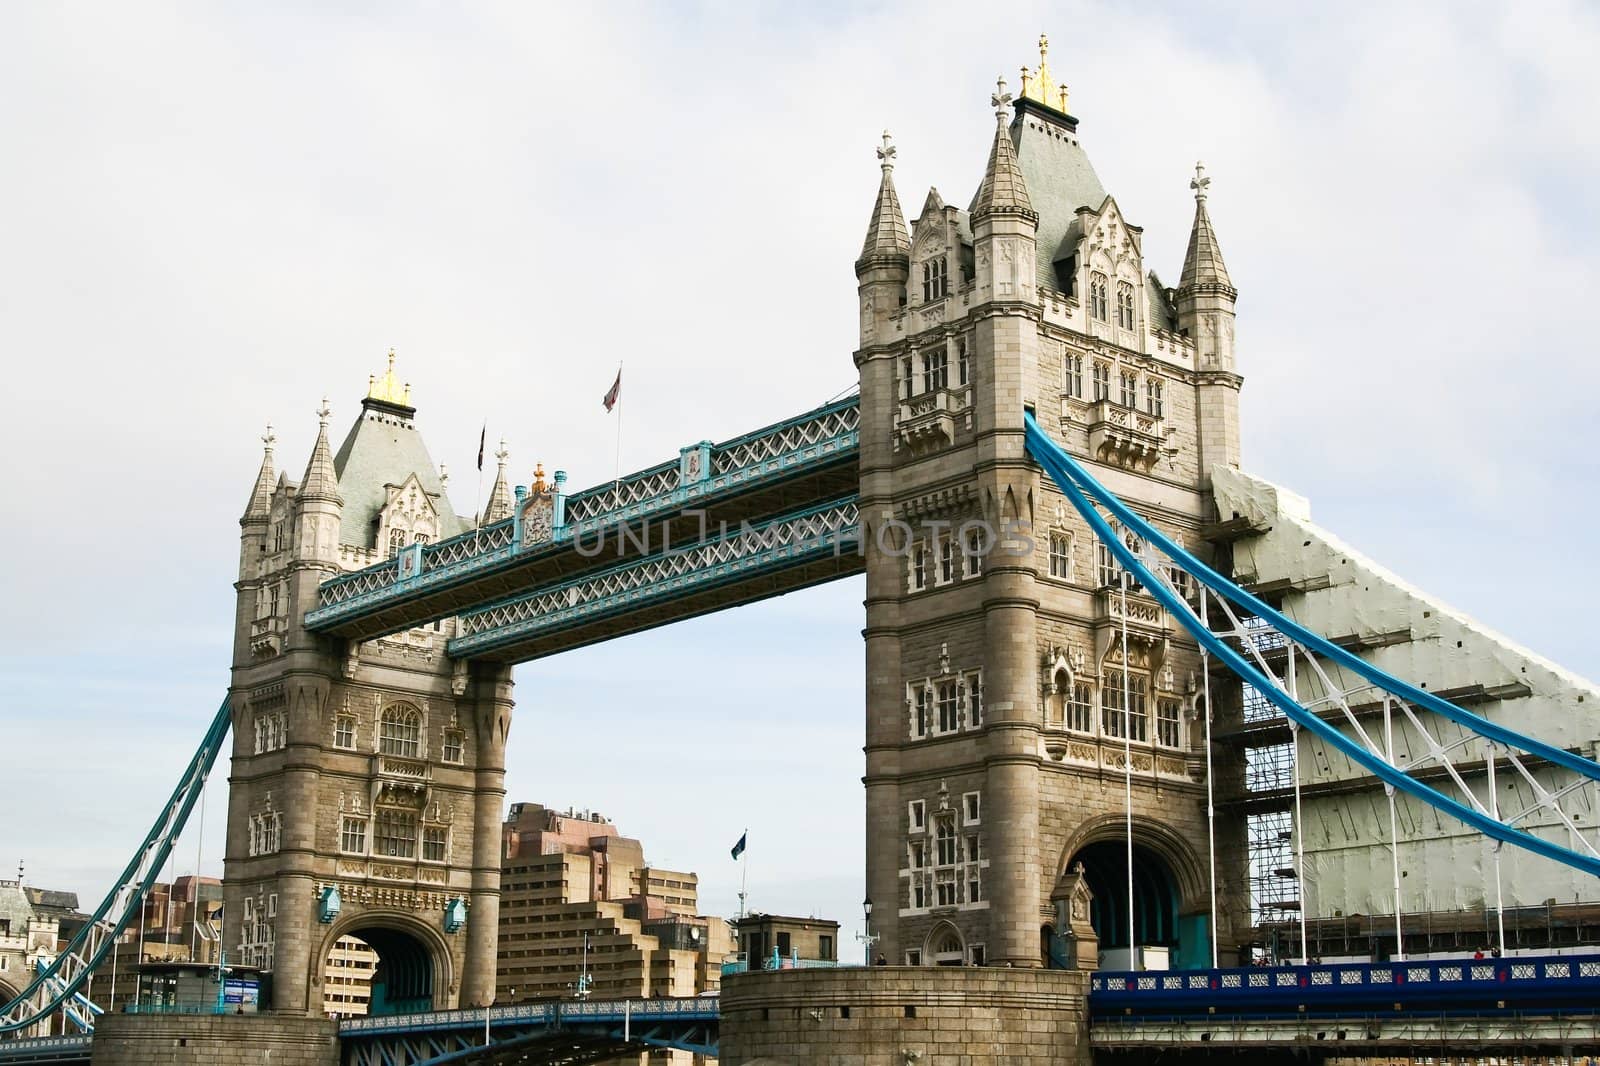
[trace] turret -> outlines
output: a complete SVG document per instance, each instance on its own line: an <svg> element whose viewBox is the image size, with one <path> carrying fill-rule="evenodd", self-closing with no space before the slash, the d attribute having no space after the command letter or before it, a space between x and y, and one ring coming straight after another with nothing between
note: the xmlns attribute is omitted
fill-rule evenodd
<svg viewBox="0 0 1600 1066"><path fill-rule="evenodd" d="M337 475L327 433L331 411L325 398L318 412L319 432L296 498L298 534L296 545L298 558L337 567L339 558L340 525L344 501L339 491Z"/></svg>
<svg viewBox="0 0 1600 1066"><path fill-rule="evenodd" d="M896 150L886 129L877 152L881 170L880 186L861 253L855 264L860 302L860 341L862 348L889 335L882 329L903 302L908 270L910 239L892 178Z"/></svg>
<svg viewBox="0 0 1600 1066"><path fill-rule="evenodd" d="M274 471L274 446L276 438L269 423L263 436L264 456L244 512L240 519L241 533L241 550L238 576L241 581L257 576L259 560L266 551L270 521L271 501L276 479Z"/></svg>
<svg viewBox="0 0 1600 1066"><path fill-rule="evenodd" d="M509 454L503 437L495 454L497 462L497 474L483 516L483 523L493 523L510 517L513 509L512 496L507 482L506 471Z"/></svg>
<svg viewBox="0 0 1600 1066"><path fill-rule="evenodd" d="M1238 408L1238 393L1242 382L1236 371L1235 342L1235 308L1238 291L1232 286L1209 215L1206 202L1211 179L1205 175L1203 164L1197 162L1191 186L1197 204L1179 286L1174 294L1179 329L1193 340L1200 379L1197 398L1201 483L1209 485L1211 468L1218 464L1237 467L1240 460Z"/></svg>

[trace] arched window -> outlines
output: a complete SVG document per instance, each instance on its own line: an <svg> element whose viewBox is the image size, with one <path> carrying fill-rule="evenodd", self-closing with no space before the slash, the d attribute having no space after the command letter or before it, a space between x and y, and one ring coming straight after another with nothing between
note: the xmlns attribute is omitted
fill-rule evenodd
<svg viewBox="0 0 1600 1066"><path fill-rule="evenodd" d="M956 861L956 839L954 823L949 819L941 819L936 827L936 864L940 866L954 865Z"/></svg>
<svg viewBox="0 0 1600 1066"><path fill-rule="evenodd" d="M418 758L420 753L420 714L416 709L402 703L384 709L380 722L380 753L409 758Z"/></svg>
<svg viewBox="0 0 1600 1066"><path fill-rule="evenodd" d="M429 535L423 532L419 532L414 535L413 542L419 544L425 544L429 543Z"/></svg>
<svg viewBox="0 0 1600 1066"><path fill-rule="evenodd" d="M386 857L413 858L416 853L418 822L415 813L401 809L381 808L377 810L373 854Z"/></svg>
<svg viewBox="0 0 1600 1066"><path fill-rule="evenodd" d="M1102 273L1096 272L1091 275L1090 286L1089 312L1091 317L1099 321L1107 321L1109 317L1108 278Z"/></svg>
<svg viewBox="0 0 1600 1066"><path fill-rule="evenodd" d="M404 529L390 529L388 541L388 557L395 557L404 547L406 543L406 533Z"/></svg>
<svg viewBox="0 0 1600 1066"><path fill-rule="evenodd" d="M1135 317L1134 306L1134 290L1132 285L1126 282L1119 282L1117 288L1117 315L1119 327L1130 330L1134 328Z"/></svg>

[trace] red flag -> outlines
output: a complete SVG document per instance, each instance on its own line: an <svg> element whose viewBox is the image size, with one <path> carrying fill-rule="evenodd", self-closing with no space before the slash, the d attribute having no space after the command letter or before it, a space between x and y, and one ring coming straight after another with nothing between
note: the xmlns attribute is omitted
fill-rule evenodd
<svg viewBox="0 0 1600 1066"><path fill-rule="evenodd" d="M612 411L620 398L621 372L620 367L617 376L613 384L604 396L602 400L605 410L608 412Z"/></svg>

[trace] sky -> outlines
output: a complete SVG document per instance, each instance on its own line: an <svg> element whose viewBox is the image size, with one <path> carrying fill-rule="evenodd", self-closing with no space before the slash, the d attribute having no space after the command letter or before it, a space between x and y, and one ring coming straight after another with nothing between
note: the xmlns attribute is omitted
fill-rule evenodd
<svg viewBox="0 0 1600 1066"><path fill-rule="evenodd" d="M473 513L479 426L506 440L519 482L540 462L582 488L614 475L617 420L598 401L624 363L622 468L635 469L823 403L852 384L856 323L853 265L875 194L880 131L894 131L900 199L913 210L931 185L964 204L981 177L991 135L994 79L1035 63L1041 30L1099 176L1144 235L1147 265L1176 280L1193 212L1188 182L1199 158L1213 179L1208 204L1239 298L1244 467L1310 497L1317 521L1422 588L1581 674L1600 675L1587 598L1598 577L1592 406L1600 375L1590 312L1600 273L1600 146L1590 125L1600 86L1600 8L1555 0L1538 4L1404 3L1342 5L1014 3L1001 8L941 4L44 4L0 9L0 467L5 485L0 574L0 872L26 861L28 882L99 900L156 815L227 686L237 530L271 421L281 467L300 475L327 395L341 436L390 346L458 512ZM751 907L858 923L863 884L861 584L858 578L518 667L508 798L603 811L659 865L699 871L705 911L732 913L740 875L727 850L747 828ZM220 872L224 775L214 775L206 826L180 844L174 872Z"/></svg>

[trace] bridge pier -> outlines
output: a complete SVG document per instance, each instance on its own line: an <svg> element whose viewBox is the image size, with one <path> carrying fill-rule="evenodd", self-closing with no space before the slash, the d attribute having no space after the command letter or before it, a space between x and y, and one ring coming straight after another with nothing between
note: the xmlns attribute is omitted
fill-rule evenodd
<svg viewBox="0 0 1600 1066"><path fill-rule="evenodd" d="M166 1066L256 1066L262 1062L279 1066L339 1066L340 1056L337 1022L327 1019L271 1014L231 1015L107 1014L97 1023L92 1046L91 1066L148 1066L157 1062Z"/></svg>
<svg viewBox="0 0 1600 1066"><path fill-rule="evenodd" d="M1086 1012L1088 974L1075 971L989 967L876 967L752 972L725 977L720 998L720 1061L726 1066L754 1063L817 1066L904 1066L909 1062L959 1062L973 1066L1028 1063L1076 1065L1091 1063Z"/></svg>

